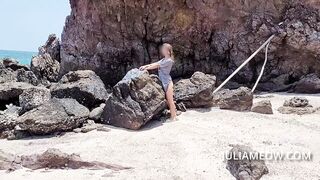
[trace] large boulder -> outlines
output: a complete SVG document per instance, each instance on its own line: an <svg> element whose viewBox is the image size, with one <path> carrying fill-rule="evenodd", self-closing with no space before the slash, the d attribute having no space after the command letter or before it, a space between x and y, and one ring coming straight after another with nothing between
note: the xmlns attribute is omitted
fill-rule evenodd
<svg viewBox="0 0 320 180"><path fill-rule="evenodd" d="M315 73L304 76L297 82L292 90L292 92L299 93L309 93L311 94L320 93L320 79Z"/></svg>
<svg viewBox="0 0 320 180"><path fill-rule="evenodd" d="M260 101L255 103L254 102L252 107L251 110L253 112L264 114L273 114L272 105L270 100L264 100Z"/></svg>
<svg viewBox="0 0 320 180"><path fill-rule="evenodd" d="M46 53L39 55L32 58L31 63L31 69L37 77L38 79L45 80L52 82L54 82L58 81L59 77L60 66L59 62L51 57L50 54Z"/></svg>
<svg viewBox="0 0 320 180"><path fill-rule="evenodd" d="M149 121L155 116L161 113L165 109L166 105L165 95L161 85L155 82L148 72L144 71L140 71L137 69L133 69L127 73L125 77L113 87L113 92L111 96L107 99L106 103L102 117L102 122L108 124L112 125L126 128L136 130L138 129Z"/></svg>
<svg viewBox="0 0 320 180"><path fill-rule="evenodd" d="M49 89L42 87L35 87L33 88L27 89L23 91L23 93L19 95L19 103L21 108L22 106L22 110L23 112L28 111L41 105L47 102L51 99L51 94Z"/></svg>
<svg viewBox="0 0 320 180"><path fill-rule="evenodd" d="M104 102L108 94L104 84L101 80L99 76L96 75L93 71L87 70L81 70L77 71L70 72L63 76L58 83L51 86L51 92L53 97L64 98L71 98L75 99L82 104L90 108L96 107L98 105Z"/></svg>
<svg viewBox="0 0 320 180"><path fill-rule="evenodd" d="M212 106L213 91L215 87L216 79L216 77L211 75L207 75L201 72L195 72L190 79L184 79L179 81L175 84L174 89L175 100L179 103L181 102L185 104L185 106L190 108L203 107L207 107Z"/></svg>
<svg viewBox="0 0 320 180"><path fill-rule="evenodd" d="M52 100L44 104L25 113L18 118L17 121L19 128L19 130L28 132L32 134L36 134L41 135L48 134L56 132L69 131L78 127L88 118L89 114L89 110L85 107L77 102L76 100L72 99L61 99L53 98Z"/></svg>
<svg viewBox="0 0 320 180"><path fill-rule="evenodd" d="M252 150L250 147L241 145L234 145L234 146L229 152L227 156L227 167L226 167L233 176L238 180L258 180L264 175L269 173L269 171L263 159L259 159L259 158L263 157L259 155L259 152Z"/></svg>
<svg viewBox="0 0 320 180"><path fill-rule="evenodd" d="M50 34L47 41L44 46L39 47L39 55L43 55L47 53L48 54L52 57L51 58L59 62L60 62L60 42L58 37L54 34Z"/></svg>
<svg viewBox="0 0 320 180"><path fill-rule="evenodd" d="M250 111L253 103L253 94L251 93L251 89L250 89L246 87L240 87L240 88L233 90L226 89L219 91L218 92L214 94L213 100L213 104L221 108L222 109L226 109L240 111Z"/></svg>

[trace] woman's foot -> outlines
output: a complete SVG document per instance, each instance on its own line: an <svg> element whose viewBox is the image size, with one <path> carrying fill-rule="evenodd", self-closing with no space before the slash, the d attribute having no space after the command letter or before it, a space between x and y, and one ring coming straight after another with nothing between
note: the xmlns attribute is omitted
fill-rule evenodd
<svg viewBox="0 0 320 180"><path fill-rule="evenodd" d="M176 115L175 117L171 117L170 120L171 122L178 121L178 119Z"/></svg>

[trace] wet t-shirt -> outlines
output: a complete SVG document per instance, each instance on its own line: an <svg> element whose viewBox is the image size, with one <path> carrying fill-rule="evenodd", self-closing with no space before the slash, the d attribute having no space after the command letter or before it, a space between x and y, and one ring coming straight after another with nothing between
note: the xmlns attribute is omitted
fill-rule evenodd
<svg viewBox="0 0 320 180"><path fill-rule="evenodd" d="M172 80L171 76L170 75L171 70L174 62L171 58L165 58L163 59L159 61L158 60L159 66L158 72L159 76L159 77L162 83L164 89L166 92L169 84Z"/></svg>

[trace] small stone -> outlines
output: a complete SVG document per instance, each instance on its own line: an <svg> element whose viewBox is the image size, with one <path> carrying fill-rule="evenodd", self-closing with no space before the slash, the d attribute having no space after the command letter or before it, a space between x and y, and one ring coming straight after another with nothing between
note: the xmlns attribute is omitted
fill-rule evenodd
<svg viewBox="0 0 320 180"><path fill-rule="evenodd" d="M254 103L251 109L252 113L253 112L264 114L273 114L272 105L270 101L271 100L264 100L262 101L261 101Z"/></svg>

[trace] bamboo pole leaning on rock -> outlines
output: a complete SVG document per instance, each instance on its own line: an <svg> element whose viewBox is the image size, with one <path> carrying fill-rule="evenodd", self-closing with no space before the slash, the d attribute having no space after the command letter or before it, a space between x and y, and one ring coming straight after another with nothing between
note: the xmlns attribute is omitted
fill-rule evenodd
<svg viewBox="0 0 320 180"><path fill-rule="evenodd" d="M213 93L215 93L219 91L231 78L235 75L249 62L265 47L268 46L271 41L275 36L275 34L273 35L262 45L245 61L224 81L219 87L215 89ZM262 76L264 68L263 66L263 70L262 68L260 75ZM261 77L259 76L258 80L260 80ZM257 80L256 85L258 82Z"/></svg>

